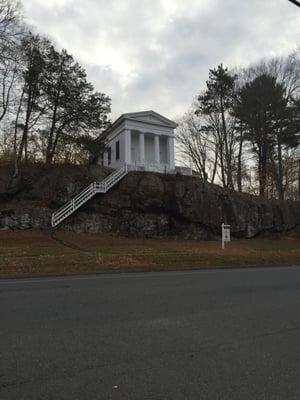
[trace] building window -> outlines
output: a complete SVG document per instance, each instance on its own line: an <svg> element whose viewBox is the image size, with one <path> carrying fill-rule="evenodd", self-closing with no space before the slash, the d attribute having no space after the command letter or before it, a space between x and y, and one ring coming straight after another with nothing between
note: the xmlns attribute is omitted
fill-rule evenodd
<svg viewBox="0 0 300 400"><path fill-rule="evenodd" d="M108 165L112 164L111 163L111 148L109 148L108 151Z"/></svg>
<svg viewBox="0 0 300 400"><path fill-rule="evenodd" d="M116 143L116 160L119 160L120 158L120 143L118 140Z"/></svg>

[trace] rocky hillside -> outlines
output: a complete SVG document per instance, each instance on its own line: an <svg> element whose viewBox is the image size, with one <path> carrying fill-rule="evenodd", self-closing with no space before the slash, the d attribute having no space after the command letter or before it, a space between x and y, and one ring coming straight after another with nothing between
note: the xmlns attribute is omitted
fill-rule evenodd
<svg viewBox="0 0 300 400"><path fill-rule="evenodd" d="M131 172L107 194L99 194L92 199L60 225L58 229L92 232L112 232L139 237L150 237L169 236L194 239L205 239L216 238L220 232L220 225L223 221L231 225L233 235L237 237L253 237L259 234L300 234L300 203L294 202L266 201L250 195L227 191L216 185L208 184L195 177L168 175L140 172ZM0 170L0 229L15 229L42 228L48 227L52 212L75 195L88 184L107 175L110 171L97 168L91 170L86 167L72 166L35 166L24 167L20 177L12 183L10 167L1 166Z"/></svg>

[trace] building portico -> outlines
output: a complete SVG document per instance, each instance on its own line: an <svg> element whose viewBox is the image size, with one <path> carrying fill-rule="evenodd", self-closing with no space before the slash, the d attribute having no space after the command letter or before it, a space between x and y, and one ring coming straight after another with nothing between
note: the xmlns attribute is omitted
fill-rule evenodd
<svg viewBox="0 0 300 400"><path fill-rule="evenodd" d="M173 138L169 136L154 134L150 132L143 132L135 130L129 131L125 134L130 137L131 144L130 145L131 152L128 151L126 160L127 164L131 164L150 165L157 164L168 165L174 168L173 149L174 147Z"/></svg>

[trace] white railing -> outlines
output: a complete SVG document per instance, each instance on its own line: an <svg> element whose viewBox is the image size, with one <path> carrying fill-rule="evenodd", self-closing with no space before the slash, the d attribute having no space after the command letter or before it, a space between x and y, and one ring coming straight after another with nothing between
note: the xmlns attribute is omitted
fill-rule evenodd
<svg viewBox="0 0 300 400"><path fill-rule="evenodd" d="M150 172L169 173L173 171L170 169L170 165L166 163L154 163L156 162L148 163L143 163L136 161L135 162L129 165L128 166L129 169L133 171L145 171Z"/></svg>
<svg viewBox="0 0 300 400"><path fill-rule="evenodd" d="M112 187L122 179L128 172L127 164L116 170L107 177L101 182L93 182L77 195L67 203L59 209L52 214L51 223L52 227L55 227L85 203L92 197L97 193L105 193Z"/></svg>
<svg viewBox="0 0 300 400"><path fill-rule="evenodd" d="M182 166L176 166L172 169L169 164L165 163L158 163L152 162L154 163L141 163L137 161L133 163L128 165L128 170L133 171L137 171L156 172L161 173L174 174L178 173L181 175L192 175L192 169L188 167Z"/></svg>

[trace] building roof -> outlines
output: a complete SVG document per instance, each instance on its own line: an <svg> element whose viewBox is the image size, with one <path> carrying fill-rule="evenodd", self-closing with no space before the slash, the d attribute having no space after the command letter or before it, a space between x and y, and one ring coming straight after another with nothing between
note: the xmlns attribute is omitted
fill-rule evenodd
<svg viewBox="0 0 300 400"><path fill-rule="evenodd" d="M106 132L109 133L113 131L119 125L126 120L130 120L132 121L161 126L168 127L174 129L177 127L177 124L173 121L152 110L147 111L138 112L130 113L126 113L122 114L117 120L116 119L110 127Z"/></svg>

